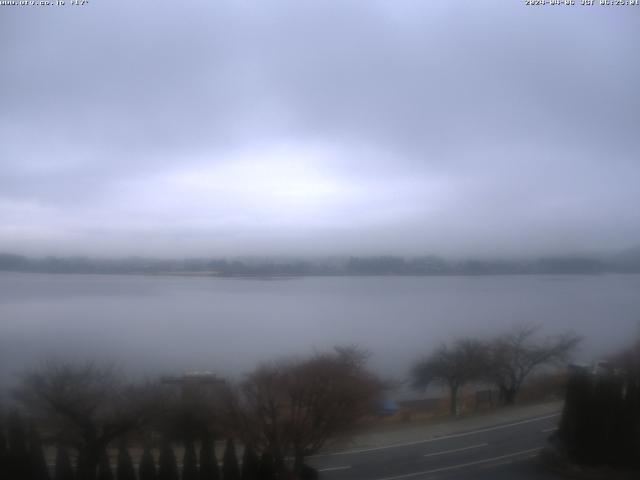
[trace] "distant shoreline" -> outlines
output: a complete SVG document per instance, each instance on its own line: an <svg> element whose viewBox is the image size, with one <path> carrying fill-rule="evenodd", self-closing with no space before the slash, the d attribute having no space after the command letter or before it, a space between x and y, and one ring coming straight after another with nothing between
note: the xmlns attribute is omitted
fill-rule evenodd
<svg viewBox="0 0 640 480"><path fill-rule="evenodd" d="M460 260L454 260L433 256L412 257L384 256L317 258L261 258L257 257L235 258L202 258L160 259L135 257L106 259L81 257L43 257L35 258L0 252L0 271L34 273L107 274L200 277L273 278L286 278L336 276L483 276L506 275L593 275L611 273L627 274L640 273L640 251L633 251L605 257L567 256L544 257L516 260L471 258Z"/></svg>
<svg viewBox="0 0 640 480"><path fill-rule="evenodd" d="M64 275L83 276L81 275L108 276L153 277L165 277L235 279L272 280L290 280L307 278L428 278L477 277L531 277L535 276L568 277L574 276L587 277L593 277L611 275L640 275L640 271L616 271L594 272L566 272L556 273L540 272L518 273L452 273L430 274L399 274L395 273L381 274L348 274L344 273L287 275L281 274L266 275L258 274L222 274L191 272L70 272L35 271L0 270L0 274L49 275L60 276Z"/></svg>

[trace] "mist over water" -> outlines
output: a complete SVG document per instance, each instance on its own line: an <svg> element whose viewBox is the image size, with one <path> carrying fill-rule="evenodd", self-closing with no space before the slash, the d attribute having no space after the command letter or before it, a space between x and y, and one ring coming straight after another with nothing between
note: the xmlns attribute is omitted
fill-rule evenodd
<svg viewBox="0 0 640 480"><path fill-rule="evenodd" d="M253 279L97 275L63 275L0 273L0 380L5 386L16 381L16 375L48 356L113 361L131 373L149 375L196 370L209 370L234 377L250 370L259 362L287 355L303 355L338 344L357 344L371 351L370 366L384 376L405 379L411 363L440 343L465 334L482 338L523 322L541 323L543 335L572 330L585 337L575 359L589 362L623 345L638 334L640 317L640 275L485 276L417 277L317 277L269 280Z"/></svg>

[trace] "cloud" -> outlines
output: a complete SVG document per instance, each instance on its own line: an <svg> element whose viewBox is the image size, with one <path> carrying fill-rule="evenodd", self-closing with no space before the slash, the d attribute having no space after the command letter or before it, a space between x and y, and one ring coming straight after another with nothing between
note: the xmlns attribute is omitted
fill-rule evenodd
<svg viewBox="0 0 640 480"><path fill-rule="evenodd" d="M5 88L0 90L0 248L49 253L146 253L150 238L158 254L389 252L468 254L613 249L639 243L639 136L639 66L633 61L640 34L630 9L583 8L537 9L501 2L426 5L422 2L193 2L187 5L97 1L83 8L3 7L0 29L0 50Z"/></svg>

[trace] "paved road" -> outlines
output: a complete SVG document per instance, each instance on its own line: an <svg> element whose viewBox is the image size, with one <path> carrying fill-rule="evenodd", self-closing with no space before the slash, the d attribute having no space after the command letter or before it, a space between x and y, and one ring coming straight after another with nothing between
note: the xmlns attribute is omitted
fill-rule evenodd
<svg viewBox="0 0 640 480"><path fill-rule="evenodd" d="M556 426L560 415L556 413L466 432L461 432L440 437L397 444L316 456L309 459L309 463L321 471L321 478L328 480L416 480L443 478L452 479L555 479L560 477L544 470L535 458Z"/></svg>

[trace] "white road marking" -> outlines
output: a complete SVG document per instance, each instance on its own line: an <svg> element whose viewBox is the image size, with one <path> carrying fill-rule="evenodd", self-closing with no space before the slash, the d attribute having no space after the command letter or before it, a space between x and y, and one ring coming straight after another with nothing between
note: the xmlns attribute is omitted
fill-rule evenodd
<svg viewBox="0 0 640 480"><path fill-rule="evenodd" d="M320 472L326 472L333 471L346 470L351 468L351 466L339 466L335 467L331 467L320 469L317 470Z"/></svg>
<svg viewBox="0 0 640 480"><path fill-rule="evenodd" d="M481 464L493 462L504 459L533 453L542 450L543 447L539 447L531 449L524 450L508 454L481 460L454 465L430 470L399 475L381 478L376 480L395 480L412 477L437 473Z"/></svg>
<svg viewBox="0 0 640 480"><path fill-rule="evenodd" d="M511 458L500 461L494 462L490 462L484 465L478 466L478 470L483 470L494 469L501 466L513 464L513 463L535 457L537 452L532 452L531 454L527 454L523 456L516 458Z"/></svg>
<svg viewBox="0 0 640 480"><path fill-rule="evenodd" d="M458 452L472 449L484 447L488 446L488 443L481 443L483 444L479 444L465 447L447 450L431 453L430 453L424 455L425 457L429 457L441 455Z"/></svg>
<svg viewBox="0 0 640 480"><path fill-rule="evenodd" d="M541 432L543 433L547 433L555 431L559 428L557 427L551 427L553 428L542 429Z"/></svg>
<svg viewBox="0 0 640 480"><path fill-rule="evenodd" d="M542 416L507 424L490 427L472 431L453 434L415 441L399 443L383 446L359 449L348 450L323 454L317 454L307 458L317 458L329 456L333 456L363 453L382 450L386 449L403 447L427 443L454 438L457 438L492 431L503 429L560 416L560 412L543 416Z"/></svg>

